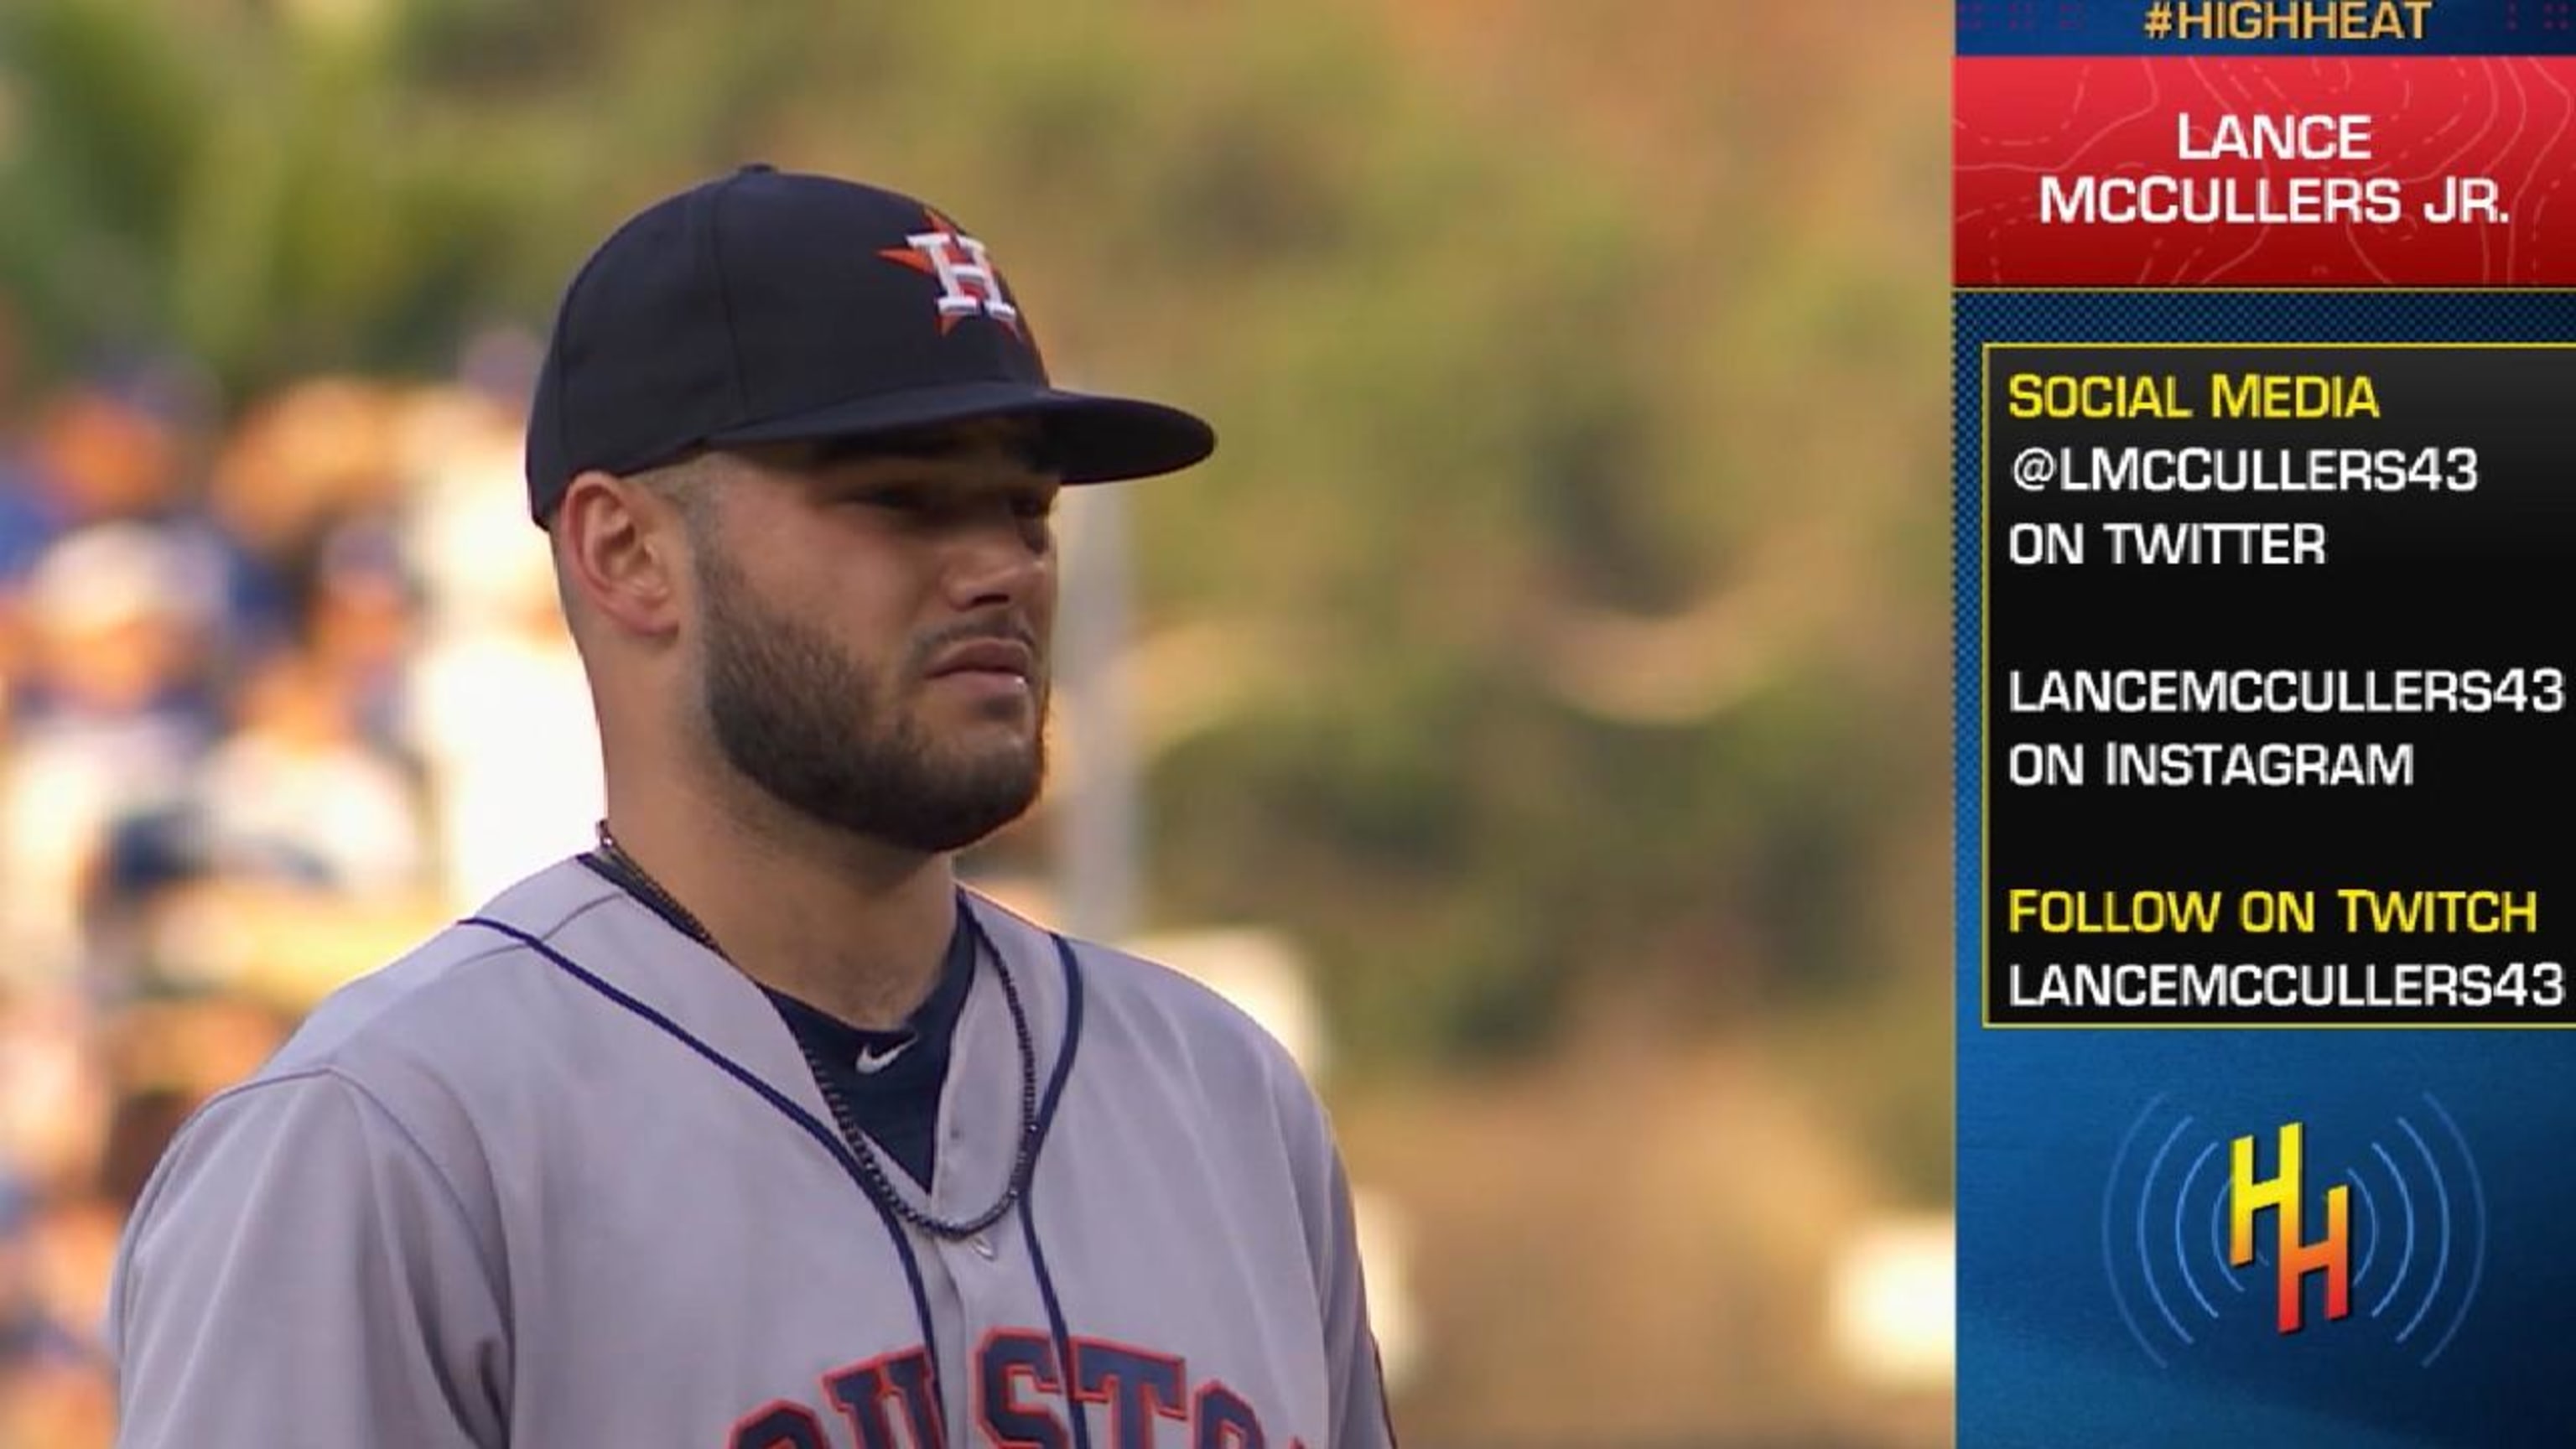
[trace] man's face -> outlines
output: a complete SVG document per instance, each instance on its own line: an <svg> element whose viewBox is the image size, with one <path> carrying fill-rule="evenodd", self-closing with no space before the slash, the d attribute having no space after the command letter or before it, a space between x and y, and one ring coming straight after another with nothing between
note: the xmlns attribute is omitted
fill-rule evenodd
<svg viewBox="0 0 2576 1449"><path fill-rule="evenodd" d="M818 822L906 849L938 853L971 844L1027 811L1042 784L1048 653L1057 585L1050 515L1060 480L1033 457L1025 426L985 423L915 437L899 450L852 451L811 444L760 446L718 461L696 536L703 714L715 744L732 767L785 806Z"/></svg>

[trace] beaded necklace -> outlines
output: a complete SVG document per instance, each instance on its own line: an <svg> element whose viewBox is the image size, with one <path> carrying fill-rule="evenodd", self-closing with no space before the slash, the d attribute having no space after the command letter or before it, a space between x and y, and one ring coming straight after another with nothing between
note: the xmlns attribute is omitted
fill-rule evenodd
<svg viewBox="0 0 2576 1449"><path fill-rule="evenodd" d="M876 1205L929 1234L949 1240L969 1239L1000 1220L1024 1194L1035 1159L1038 1135L1036 1051L1024 1008L1011 973L970 914L964 922L975 933L978 958L991 962L1012 1020L1021 1078L1020 1126L1014 1160L1000 1196L985 1210L966 1219L940 1219L913 1206L892 1184L832 1074L800 1035L797 1042L842 1137L856 1161L863 1186ZM619 845L604 820L597 826L598 847L590 857L609 877L709 951L730 961L709 930Z"/></svg>

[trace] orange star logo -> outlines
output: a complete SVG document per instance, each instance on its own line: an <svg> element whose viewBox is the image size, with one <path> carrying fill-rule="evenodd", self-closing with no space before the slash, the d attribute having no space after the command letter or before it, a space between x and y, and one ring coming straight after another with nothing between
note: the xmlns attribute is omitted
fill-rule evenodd
<svg viewBox="0 0 2576 1449"><path fill-rule="evenodd" d="M982 315L1002 324L1016 336L1023 336L1018 312L981 242L965 233L935 209L924 209L930 229L908 235L904 246L880 249L877 255L932 277L942 288L936 303L939 329L943 337L964 317Z"/></svg>

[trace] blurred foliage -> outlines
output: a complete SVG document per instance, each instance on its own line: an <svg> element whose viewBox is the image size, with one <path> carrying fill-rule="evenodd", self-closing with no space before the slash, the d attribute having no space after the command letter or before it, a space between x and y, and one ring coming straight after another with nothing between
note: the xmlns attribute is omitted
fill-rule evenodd
<svg viewBox="0 0 2576 1449"><path fill-rule="evenodd" d="M1897 56L1941 31L1696 1L1451 3L850 5L833 0L13 0L0 15L0 277L39 369L169 346L202 361L230 406L313 367L444 371L469 333L497 321L542 330L559 286L608 225L659 195L749 158L861 176L931 197L995 242L1066 381L1172 396L1216 418L1225 444L1198 475L1139 490L1144 629L1220 629L1224 677L1146 680L1215 695L1151 762L1154 912L1168 922L1274 921L1313 951L1356 1066L1436 1068L1534 1048L1600 992L1652 990L1677 1033L1773 1011L1822 1025L1929 1011L1918 1032L1867 1030L1877 1093L1855 1114L1922 1198L1946 1196L1947 1157L1917 1147L1947 1097L1946 433L1941 368L1941 132Z"/></svg>

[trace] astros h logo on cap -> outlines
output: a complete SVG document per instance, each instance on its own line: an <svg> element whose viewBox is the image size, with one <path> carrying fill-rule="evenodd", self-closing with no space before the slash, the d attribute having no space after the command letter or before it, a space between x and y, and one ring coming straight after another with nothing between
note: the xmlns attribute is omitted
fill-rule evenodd
<svg viewBox="0 0 2576 1449"><path fill-rule="evenodd" d="M940 332L945 333L962 317L980 313L1019 333L1019 318L981 240L968 236L935 209L924 209L933 229L908 235L904 247L882 249L877 255L935 276L942 288L937 301Z"/></svg>

